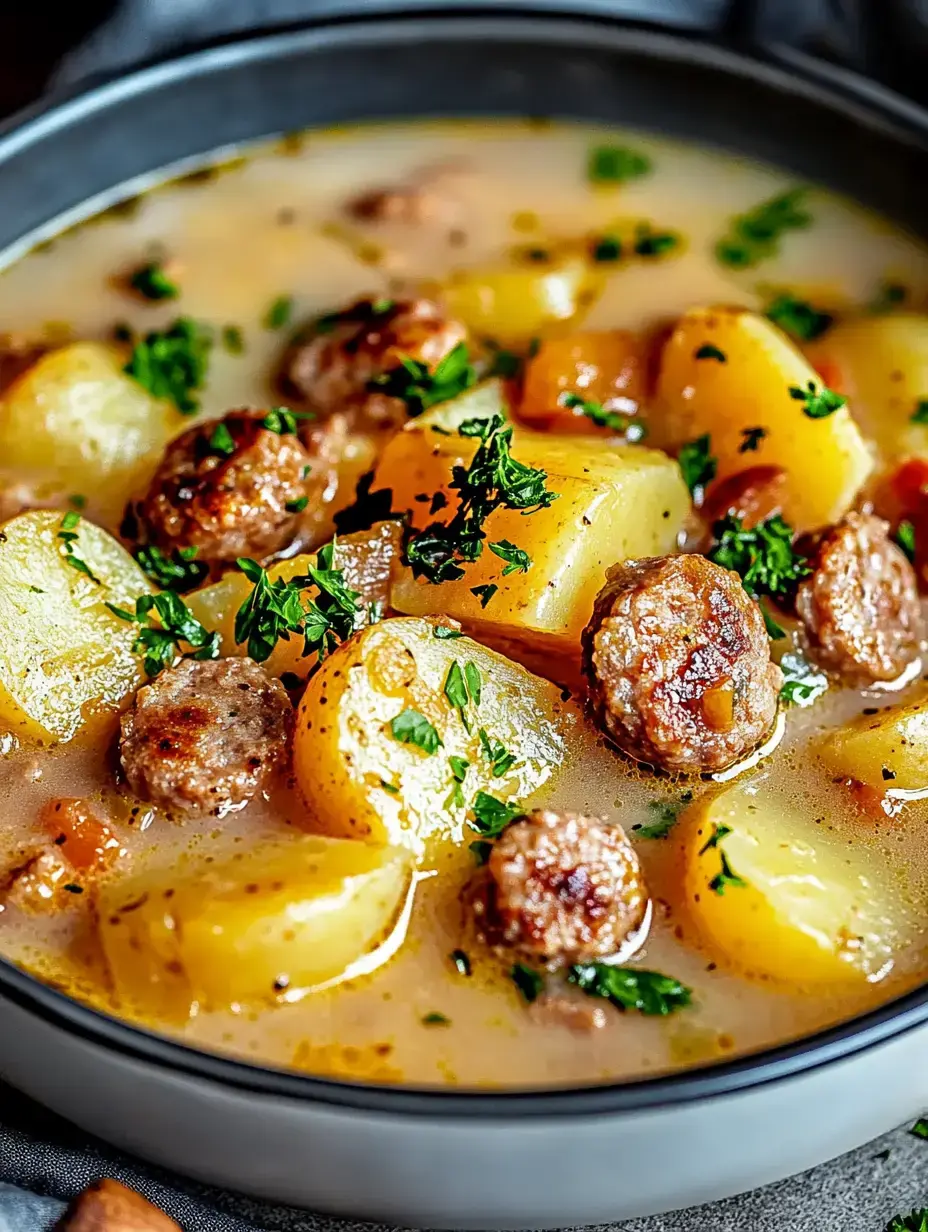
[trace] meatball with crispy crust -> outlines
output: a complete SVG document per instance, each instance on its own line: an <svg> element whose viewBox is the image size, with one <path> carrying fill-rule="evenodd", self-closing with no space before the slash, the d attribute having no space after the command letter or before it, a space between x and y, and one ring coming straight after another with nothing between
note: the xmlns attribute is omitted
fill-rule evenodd
<svg viewBox="0 0 928 1232"><path fill-rule="evenodd" d="M583 635L584 659L592 708L601 726L618 747L635 759L672 772L695 773L724 769L757 747L774 723L782 672L771 660L769 641L759 606L744 590L739 576L696 554L629 560L611 569Z"/></svg>
<svg viewBox="0 0 928 1232"><path fill-rule="evenodd" d="M513 820L493 846L482 883L474 899L474 911L484 938L502 951L555 969L560 966L603 959L616 955L629 937L645 922L649 900L638 859L622 828L595 818L543 809Z"/></svg>
<svg viewBox="0 0 928 1232"><path fill-rule="evenodd" d="M806 631L811 655L817 663L849 684L862 685L895 679L919 656L924 631L914 569L902 551L889 539L889 524L871 514L851 513L815 538L802 541L796 547L808 557L812 573L800 583L796 595L796 609Z"/></svg>
<svg viewBox="0 0 928 1232"><path fill-rule="evenodd" d="M401 301L385 300L362 300L342 312L319 320L307 338L294 344L285 355L280 380L284 395L296 399L323 419L339 411L350 411L357 430L396 429L407 419L407 409L402 399L370 387L373 380L401 367L404 359L416 361L431 371L467 336L463 325L446 317L437 305L426 299Z"/></svg>
<svg viewBox="0 0 928 1232"><path fill-rule="evenodd" d="M122 717L119 756L128 784L139 797L172 812L214 812L249 801L284 754L293 709L283 685L248 657L207 661L185 660L163 671L149 684L138 690L132 708Z"/></svg>
<svg viewBox="0 0 928 1232"><path fill-rule="evenodd" d="M170 443L146 493L134 510L139 539L164 549L197 548L198 560L227 561L243 556L263 558L285 547L295 536L310 490L312 457L295 432L273 430L285 426L279 415L263 411L235 410L219 420L197 424Z"/></svg>

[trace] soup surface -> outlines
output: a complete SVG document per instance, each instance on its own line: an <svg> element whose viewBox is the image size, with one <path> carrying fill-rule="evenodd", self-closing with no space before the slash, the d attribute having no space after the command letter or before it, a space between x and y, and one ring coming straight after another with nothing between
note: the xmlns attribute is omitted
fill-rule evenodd
<svg viewBox="0 0 928 1232"><path fill-rule="evenodd" d="M635 133L528 123L422 124L307 134L156 189L32 251L0 274L0 467L5 468L0 546L0 785L0 953L75 997L198 1046L281 1067L381 1082L492 1087L597 1082L698 1065L799 1037L896 997L926 979L928 902L923 831L928 775L919 588L928 578L928 251L881 219L772 170Z"/></svg>

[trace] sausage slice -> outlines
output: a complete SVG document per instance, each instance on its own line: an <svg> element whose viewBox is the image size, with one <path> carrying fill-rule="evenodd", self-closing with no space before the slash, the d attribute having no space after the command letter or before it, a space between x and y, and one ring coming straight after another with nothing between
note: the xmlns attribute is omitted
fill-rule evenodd
<svg viewBox="0 0 928 1232"><path fill-rule="evenodd" d="M810 560L812 572L798 587L795 605L808 639L811 656L826 669L851 684L860 686L895 679L919 656L924 629L914 569L902 551L889 539L889 523L872 515L853 512L814 539L797 545Z"/></svg>
<svg viewBox="0 0 928 1232"><path fill-rule="evenodd" d="M695 773L724 769L755 748L774 724L782 672L771 660L769 641L758 604L745 592L739 576L696 554L630 560L611 569L595 604L593 616L583 635L584 660L592 708L603 729L620 749L638 760L672 772Z"/></svg>
<svg viewBox="0 0 928 1232"><path fill-rule="evenodd" d="M250 658L231 658L212 661L185 660L161 672L152 682L138 691L132 708L122 717L119 756L127 780L134 793L170 812L216 812L249 801L285 752L292 707L283 685Z"/></svg>
<svg viewBox="0 0 928 1232"><path fill-rule="evenodd" d="M611 957L620 951L625 940L644 923L649 899L637 856L621 827L582 815L545 809L534 811L512 822L493 846L485 872L485 880L474 900L474 911L484 938L503 952L546 964L550 968Z"/></svg>

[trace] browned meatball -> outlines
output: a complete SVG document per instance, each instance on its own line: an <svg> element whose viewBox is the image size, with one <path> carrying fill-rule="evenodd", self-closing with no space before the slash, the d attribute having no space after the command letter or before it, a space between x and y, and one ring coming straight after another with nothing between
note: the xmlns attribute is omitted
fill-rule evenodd
<svg viewBox="0 0 928 1232"><path fill-rule="evenodd" d="M851 513L813 540L802 541L796 546L808 556L813 573L799 584L796 596L796 610L803 623L813 657L822 666L852 684L862 685L896 678L919 655L923 626L914 570L902 551L888 538L889 523L869 514Z"/></svg>
<svg viewBox="0 0 928 1232"><path fill-rule="evenodd" d="M236 410L219 420L197 424L170 443L145 496L135 509L139 537L164 549L197 547L199 560L225 561L242 556L263 558L287 545L297 532L301 511L308 499L312 457L295 433L270 430L265 422L280 426L280 419L263 411Z"/></svg>
<svg viewBox="0 0 928 1232"><path fill-rule="evenodd" d="M512 822L493 846L485 872L485 879L474 900L474 909L484 937L495 946L534 962L542 962L550 968L611 957L620 951L625 941L644 921L649 899L637 857L622 828L583 815L537 810Z"/></svg>
<svg viewBox="0 0 928 1232"><path fill-rule="evenodd" d="M406 420L407 408L403 400L369 387L372 380L400 367L404 358L417 361L433 372L439 362L467 337L462 324L447 318L437 306L426 298L412 301L362 300L333 318L324 318L310 338L293 346L285 357L281 380L286 395L297 397L322 419L338 411L352 411L354 425L360 429L396 428Z"/></svg>
<svg viewBox="0 0 928 1232"><path fill-rule="evenodd" d="M282 683L269 677L262 667L246 657L208 661L185 660L165 670L138 691L132 708L123 716L119 753L128 784L137 795L169 811L216 811L245 802L253 796L272 767L281 762L286 746L292 707Z"/></svg>
<svg viewBox="0 0 928 1232"><path fill-rule="evenodd" d="M600 723L617 746L632 757L670 771L690 773L720 770L756 748L773 724L782 672L770 659L770 645L759 606L745 591L739 577L697 554L630 560L611 569L582 639L592 707Z"/></svg>

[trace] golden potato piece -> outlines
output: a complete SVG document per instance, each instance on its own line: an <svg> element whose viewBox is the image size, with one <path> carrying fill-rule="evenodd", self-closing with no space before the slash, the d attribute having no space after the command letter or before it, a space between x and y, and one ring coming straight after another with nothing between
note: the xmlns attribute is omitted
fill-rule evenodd
<svg viewBox="0 0 928 1232"><path fill-rule="evenodd" d="M343 570L347 586L359 594L358 603L366 610L373 604L388 605L391 572L399 551L401 530L399 522L384 522L366 531L343 536L337 539L334 566ZM228 571L219 581L186 596L185 601L196 618L210 631L218 631L222 639L221 655L245 655L245 647L234 642L235 614L251 593L252 585L242 572ZM304 657L302 638L291 637L289 641L280 640L265 665L270 674L280 676L289 671L305 679L317 656ZM282 561L268 569L270 578L288 580L307 571L317 558L314 552Z"/></svg>
<svg viewBox="0 0 928 1232"><path fill-rule="evenodd" d="M552 505L529 514L500 507L485 520L486 544L478 561L465 565L463 578L434 585L414 577L410 569L399 570L391 593L394 608L409 615L448 615L466 624L479 638L502 646L518 657L520 646L546 656L553 672L579 653L580 636L611 565L628 558L672 552L690 509L690 498L676 463L660 452L639 446L621 446L580 436L556 435L515 427L510 452L520 462L547 472L546 488L558 494ZM462 418L487 416L502 405L498 387L491 383L411 422L388 444L376 475L375 487L393 489L393 508L409 511L412 524L419 529L434 520L449 522L459 502L451 483L453 467L471 462L478 442L456 432ZM506 563L488 545L507 541L530 554L530 568L505 571ZM429 502L418 498L439 493L448 503L432 516ZM486 594L473 588L497 587L484 605Z"/></svg>
<svg viewBox="0 0 928 1232"><path fill-rule="evenodd" d="M910 455L928 456L928 422L912 422L919 403L928 402L928 316L911 313L900 313L884 316L868 316L848 320L833 327L824 338L809 349L810 358L823 372L833 368L842 392L848 395L855 419L869 437L873 438L887 460Z"/></svg>
<svg viewBox="0 0 928 1232"><path fill-rule="evenodd" d="M125 1007L182 1018L199 1008L222 1009L237 1003L261 1003L284 997L290 1001L316 988L374 968L391 955L402 940L413 884L412 861L405 850L309 835L294 835L206 862L201 858L153 869L104 885L99 896L98 932L116 994Z"/></svg>
<svg viewBox="0 0 928 1232"><path fill-rule="evenodd" d="M405 846L428 862L437 860L441 848L479 837L464 823L478 790L502 800L523 802L550 778L565 756L565 735L577 720L577 712L552 685L466 637L436 637L436 626L425 620L398 618L372 625L330 655L310 681L298 712L294 742L294 770L309 807L308 824L328 833ZM455 663L468 688L462 713L448 697L461 697L449 681ZM504 769L487 751L480 730L493 747L499 743L511 761ZM416 742L403 727L410 724L425 724Z"/></svg>
<svg viewBox="0 0 928 1232"><path fill-rule="evenodd" d="M117 519L126 501L183 421L174 408L154 398L123 371L124 358L118 350L93 342L82 342L51 351L29 368L9 389L0 403L0 449L3 466L30 480L85 494L91 499L94 511Z"/></svg>
<svg viewBox="0 0 928 1232"><path fill-rule="evenodd" d="M786 520L803 532L837 521L849 508L872 468L872 456L847 406L818 420L806 416L801 401L790 396L790 388L822 387L815 372L786 336L764 317L741 309L695 308L684 314L666 345L661 360L656 405L648 420L652 443L676 451L682 444L709 433L712 453L717 459L720 479L755 465L783 467L787 476L783 510ZM756 452L740 453L748 429L760 427L766 432ZM721 352L725 359L695 357L707 345Z"/></svg>
<svg viewBox="0 0 928 1232"><path fill-rule="evenodd" d="M833 773L855 779L884 792L889 789L916 790L928 789L928 699L883 707L877 714L864 715L829 734L820 745L820 753Z"/></svg>
<svg viewBox="0 0 928 1232"><path fill-rule="evenodd" d="M711 952L742 973L764 976L795 986L880 978L891 967L894 955L912 939L918 914L876 852L849 845L847 838L814 823L813 818L763 784L749 783L730 789L687 812L682 840L684 846L683 877L686 908Z"/></svg>
<svg viewBox="0 0 928 1232"><path fill-rule="evenodd" d="M148 579L118 542L102 529L80 518L72 530L78 537L70 546L74 557L86 563L92 578L69 563L66 542L61 539L63 515L49 511L31 511L3 524L0 550L0 723L16 734L46 741L70 739L95 711L116 707L143 679L139 658L131 649L138 629L109 611L106 602L133 609L135 598L152 590Z"/></svg>

